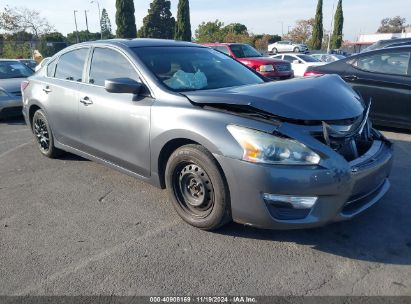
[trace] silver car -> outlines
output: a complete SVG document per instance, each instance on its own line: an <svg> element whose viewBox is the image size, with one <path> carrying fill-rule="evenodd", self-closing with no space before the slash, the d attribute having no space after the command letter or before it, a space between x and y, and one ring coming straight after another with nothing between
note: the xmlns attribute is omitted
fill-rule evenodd
<svg viewBox="0 0 411 304"><path fill-rule="evenodd" d="M232 220L243 224L266 228L284 229L312 227L351 218L379 201L389 188L389 177L392 161L392 144L372 127L368 119L369 107L339 76L331 75L277 83L272 82L228 56L206 47L190 43L162 40L138 39L134 40L113 40L85 43L72 46L52 57L45 67L29 79L23 94L25 119L33 131L40 152L47 157L57 157L64 150L101 163L162 188L167 188L176 212L189 224L207 230L215 229Z"/></svg>
<svg viewBox="0 0 411 304"><path fill-rule="evenodd" d="M27 77L31 76L34 72L28 67L24 64L17 60L7 59L0 59L0 118L12 116L21 115L22 107L21 82Z"/></svg>
<svg viewBox="0 0 411 304"><path fill-rule="evenodd" d="M271 54L275 54L283 52L306 53L309 51L307 45L300 43L295 43L291 41L278 41L278 42L268 45L268 52Z"/></svg>

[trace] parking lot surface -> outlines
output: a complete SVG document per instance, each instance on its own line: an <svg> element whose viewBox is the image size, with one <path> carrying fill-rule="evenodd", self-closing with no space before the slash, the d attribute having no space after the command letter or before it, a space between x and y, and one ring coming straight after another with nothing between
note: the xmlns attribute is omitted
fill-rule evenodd
<svg viewBox="0 0 411 304"><path fill-rule="evenodd" d="M214 233L201 231L182 222L174 211L165 191L155 188L121 173L73 155L67 154L56 160L46 159L37 150L32 135L22 120L0 120L0 295L243 295L411 295L411 134L390 131L385 133L395 144L395 160L391 180L392 188L382 201L362 215L348 222L332 224L318 229L290 231L268 231L232 224Z"/></svg>

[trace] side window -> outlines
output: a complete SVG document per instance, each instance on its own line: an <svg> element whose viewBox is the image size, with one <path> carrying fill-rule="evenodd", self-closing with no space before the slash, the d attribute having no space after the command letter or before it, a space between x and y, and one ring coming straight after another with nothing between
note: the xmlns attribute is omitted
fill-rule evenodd
<svg viewBox="0 0 411 304"><path fill-rule="evenodd" d="M50 77L54 77L55 75L55 71L57 62L57 58L54 59L54 60L47 65L47 76Z"/></svg>
<svg viewBox="0 0 411 304"><path fill-rule="evenodd" d="M410 59L410 52L403 51L405 52L391 52L375 54L370 56L363 56L355 60L349 62L350 64L359 69L370 72L374 72L387 74L400 75L407 75L408 71L408 67Z"/></svg>
<svg viewBox="0 0 411 304"><path fill-rule="evenodd" d="M223 46L217 46L213 48L227 55L231 56L231 55L227 47Z"/></svg>
<svg viewBox="0 0 411 304"><path fill-rule="evenodd" d="M293 57L288 55L284 55L283 61L284 60L285 60L291 63L295 60L297 60L297 59Z"/></svg>
<svg viewBox="0 0 411 304"><path fill-rule="evenodd" d="M95 48L93 54L90 70L89 79L89 83L100 86L104 86L105 80L115 78L130 78L136 80L140 79L129 61L122 55L118 52L114 50L106 48Z"/></svg>
<svg viewBox="0 0 411 304"><path fill-rule="evenodd" d="M88 48L75 49L77 50L70 51L62 55L61 56L57 64L55 72L55 77L60 79L69 80L80 82L82 81L83 70L85 62L88 52Z"/></svg>

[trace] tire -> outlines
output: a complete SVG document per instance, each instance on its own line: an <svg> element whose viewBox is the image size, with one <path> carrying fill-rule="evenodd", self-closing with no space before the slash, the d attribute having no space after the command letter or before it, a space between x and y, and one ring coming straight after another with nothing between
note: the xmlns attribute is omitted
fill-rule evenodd
<svg viewBox="0 0 411 304"><path fill-rule="evenodd" d="M295 52L293 53L299 53L300 51L301 50L297 47L295 47L293 51Z"/></svg>
<svg viewBox="0 0 411 304"><path fill-rule="evenodd" d="M32 121L32 131L35 136L38 148L41 154L47 157L51 158L55 158L62 154L62 151L58 149L54 146L54 140L52 132L45 114L43 111L39 109L34 113Z"/></svg>
<svg viewBox="0 0 411 304"><path fill-rule="evenodd" d="M273 48L272 50L272 54L276 55L277 53L278 55L278 51L277 48Z"/></svg>
<svg viewBox="0 0 411 304"><path fill-rule="evenodd" d="M166 185L175 210L184 221L193 226L201 229L211 231L219 228L231 220L229 190L223 174L217 162L210 152L203 147L198 145L186 145L173 152L167 163L165 174Z"/></svg>

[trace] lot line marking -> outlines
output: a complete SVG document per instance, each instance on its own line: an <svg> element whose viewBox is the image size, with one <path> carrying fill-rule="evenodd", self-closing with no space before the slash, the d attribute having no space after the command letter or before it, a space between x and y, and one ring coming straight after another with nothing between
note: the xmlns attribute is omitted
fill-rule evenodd
<svg viewBox="0 0 411 304"><path fill-rule="evenodd" d="M9 154L10 153L15 151L29 144L31 144L31 141L27 142L23 144L17 146L7 151L2 153L1 155L0 153L0 158L1 158Z"/></svg>
<svg viewBox="0 0 411 304"><path fill-rule="evenodd" d="M15 139L11 140L1 141L0 144L4 144L9 143L21 141L23 140L26 141L31 139L31 137L29 138Z"/></svg>
<svg viewBox="0 0 411 304"><path fill-rule="evenodd" d="M15 296L23 296L28 295L35 291L52 282L59 279L63 278L68 275L76 272L85 267L92 262L96 262L112 255L124 249L128 249L128 245L132 245L138 243L138 242L147 238L152 237L166 230L183 222L180 220L176 220L155 229L147 231L147 232L139 237L131 239L121 243L109 248L104 249L98 253L90 256L84 259L78 263L69 266L57 272L50 275L47 275L45 279L29 286L23 290L17 291L12 294Z"/></svg>

